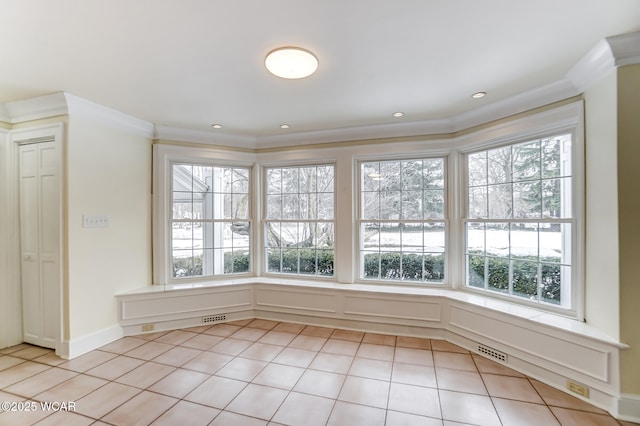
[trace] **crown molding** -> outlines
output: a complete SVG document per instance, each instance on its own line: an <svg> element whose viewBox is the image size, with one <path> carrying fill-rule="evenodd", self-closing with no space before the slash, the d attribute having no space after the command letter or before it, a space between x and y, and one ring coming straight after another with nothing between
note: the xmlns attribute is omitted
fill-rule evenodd
<svg viewBox="0 0 640 426"><path fill-rule="evenodd" d="M64 95L70 116L77 116L87 118L101 123L110 127L114 127L150 139L153 137L153 133L154 125L151 123L113 109L64 92Z"/></svg>
<svg viewBox="0 0 640 426"><path fill-rule="evenodd" d="M640 31L637 32L619 35L606 38L606 40L610 47L615 60L615 66L622 66L627 65L640 64Z"/></svg>
<svg viewBox="0 0 640 426"><path fill-rule="evenodd" d="M6 108L4 104L0 104L0 122L3 122L8 124L11 123L11 119Z"/></svg>
<svg viewBox="0 0 640 426"><path fill-rule="evenodd" d="M68 112L66 101L63 93L60 92L33 98L11 102L4 104L4 108L9 119L9 123L13 124L52 117L62 115L66 115Z"/></svg>
<svg viewBox="0 0 640 426"><path fill-rule="evenodd" d="M154 140L163 140L195 143L211 145L216 145L229 146L252 149L256 149L256 138L251 136L235 134L220 132L219 130L213 131L206 131L180 128L176 127L160 125L155 124L153 138Z"/></svg>

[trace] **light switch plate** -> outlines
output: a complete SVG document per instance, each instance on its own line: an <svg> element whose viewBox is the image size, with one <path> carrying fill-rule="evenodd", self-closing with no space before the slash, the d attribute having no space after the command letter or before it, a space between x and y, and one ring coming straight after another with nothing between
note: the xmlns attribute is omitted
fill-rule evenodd
<svg viewBox="0 0 640 426"><path fill-rule="evenodd" d="M108 228L110 223L109 216L103 215L83 215L83 228Z"/></svg>

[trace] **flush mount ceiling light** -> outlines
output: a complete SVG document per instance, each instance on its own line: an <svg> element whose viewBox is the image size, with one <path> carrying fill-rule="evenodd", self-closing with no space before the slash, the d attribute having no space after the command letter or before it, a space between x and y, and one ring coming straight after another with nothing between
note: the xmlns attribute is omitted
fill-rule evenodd
<svg viewBox="0 0 640 426"><path fill-rule="evenodd" d="M265 66L271 73L279 77L287 79L298 79L310 76L318 69L318 60L314 54L307 50L296 47L283 47L271 51L265 58Z"/></svg>
<svg viewBox="0 0 640 426"><path fill-rule="evenodd" d="M474 99L478 99L482 98L488 94L485 92L477 92L470 96Z"/></svg>
<svg viewBox="0 0 640 426"><path fill-rule="evenodd" d="M220 124L212 124L211 127L215 129L221 129L223 126Z"/></svg>
<svg viewBox="0 0 640 426"><path fill-rule="evenodd" d="M288 124L281 124L280 127L282 129L289 129L290 127L290 125Z"/></svg>
<svg viewBox="0 0 640 426"><path fill-rule="evenodd" d="M402 112L395 112L391 115L394 117L398 118L404 116L404 113Z"/></svg>

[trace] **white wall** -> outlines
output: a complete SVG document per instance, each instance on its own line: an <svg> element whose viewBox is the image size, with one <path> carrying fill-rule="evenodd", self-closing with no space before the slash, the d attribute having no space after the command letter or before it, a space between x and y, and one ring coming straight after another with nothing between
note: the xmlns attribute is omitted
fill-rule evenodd
<svg viewBox="0 0 640 426"><path fill-rule="evenodd" d="M108 330L117 330L117 309L114 294L130 288L151 283L151 139L85 114L70 115L67 145L67 248L68 270L67 307L68 323L66 336L71 343ZM108 228L83 228L83 215L107 215L110 221ZM83 350L74 349L71 355Z"/></svg>
<svg viewBox="0 0 640 426"><path fill-rule="evenodd" d="M616 339L620 339L619 275L618 246L617 151L617 73L613 69L609 74L585 92L586 136L586 263L585 267L586 287L586 303L585 316L587 321Z"/></svg>

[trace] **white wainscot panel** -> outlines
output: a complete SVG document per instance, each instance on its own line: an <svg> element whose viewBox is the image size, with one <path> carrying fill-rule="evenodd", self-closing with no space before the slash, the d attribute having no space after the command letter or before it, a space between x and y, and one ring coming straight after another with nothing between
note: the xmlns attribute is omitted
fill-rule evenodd
<svg viewBox="0 0 640 426"><path fill-rule="evenodd" d="M406 320L413 320L435 322L441 322L441 302L439 299L431 300L426 299L422 300L417 300L413 298L390 297L382 293L380 296L358 296L346 295L344 299L344 315L355 315L375 317L380 317L397 322L406 322Z"/></svg>
<svg viewBox="0 0 640 426"><path fill-rule="evenodd" d="M450 312L450 326L490 340L508 348L507 352L514 354L518 352L517 356L537 365L543 366L560 373L558 366L568 370L572 370L606 383L610 381L609 373L611 352L588 342L569 333L553 335L543 329L538 325L529 327L525 320L493 312L481 313L452 304Z"/></svg>
<svg viewBox="0 0 640 426"><path fill-rule="evenodd" d="M256 289L256 306L259 308L271 308L286 309L298 311L310 311L320 313L324 313L335 314L337 303L336 295L330 292L324 293L313 291L297 291L293 289L283 289L262 287Z"/></svg>
<svg viewBox="0 0 640 426"><path fill-rule="evenodd" d="M143 319L157 318L168 319L198 315L203 312L219 312L224 310L233 311L241 309L252 308L251 288L239 288L231 290L218 290L203 292L169 292L158 294L150 294L146 297L138 296L129 298L123 297L121 301L121 322L125 323Z"/></svg>

